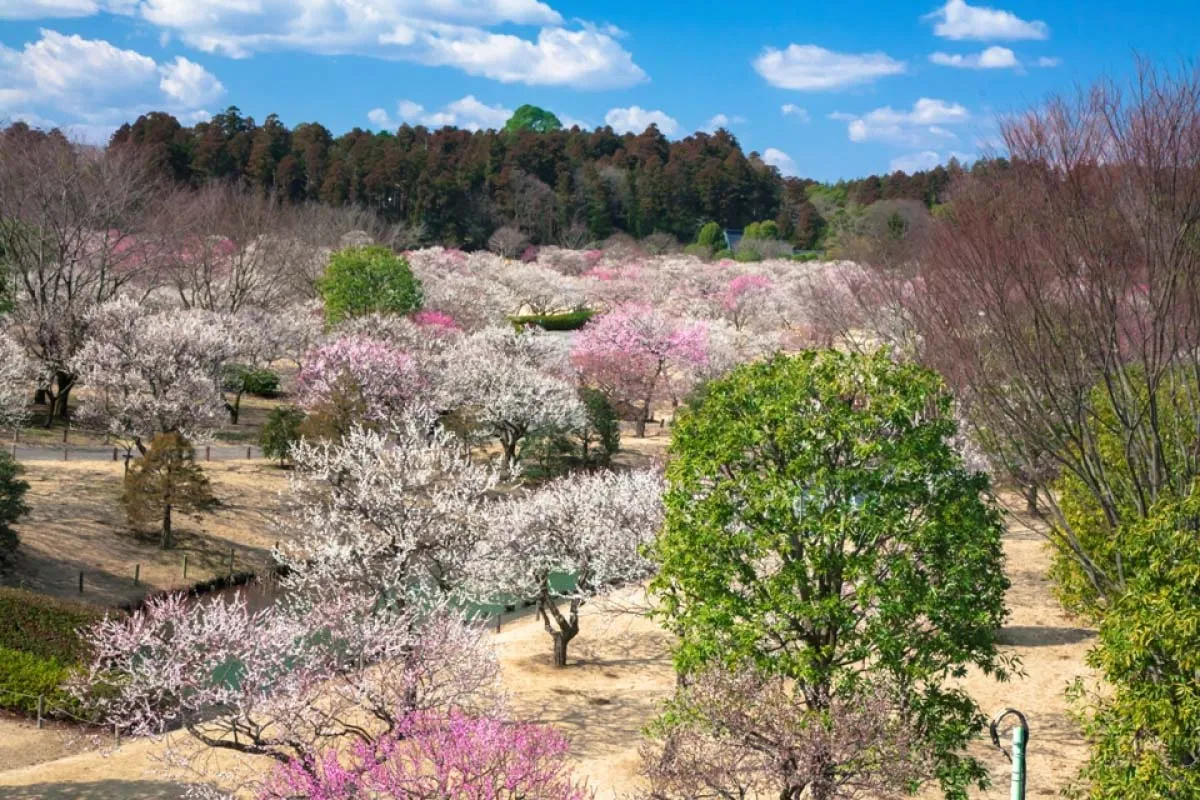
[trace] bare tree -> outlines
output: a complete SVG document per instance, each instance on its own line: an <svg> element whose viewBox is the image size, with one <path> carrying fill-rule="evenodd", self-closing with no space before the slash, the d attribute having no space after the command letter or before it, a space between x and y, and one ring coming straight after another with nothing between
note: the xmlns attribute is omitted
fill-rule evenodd
<svg viewBox="0 0 1200 800"><path fill-rule="evenodd" d="M488 246L491 251L505 258L512 258L519 254L529 241L525 234L516 228L509 226L505 226L496 230L489 239Z"/></svg>
<svg viewBox="0 0 1200 800"><path fill-rule="evenodd" d="M536 177L520 170L515 170L511 180L511 204L512 222L518 229L529 232L538 243L545 243L553 241L557 216L554 190Z"/></svg>
<svg viewBox="0 0 1200 800"><path fill-rule="evenodd" d="M88 310L109 300L146 273L155 260L158 245L144 224L157 189L154 166L136 150L123 149L105 152L72 144L59 133L44 134L15 126L0 134L0 245L12 273L17 302L12 333L39 365L40 391L50 408L46 425L65 415L78 372L75 358L85 336Z"/></svg>
<svg viewBox="0 0 1200 800"><path fill-rule="evenodd" d="M1056 473L1069 474L1094 502L1112 536L1123 523L1146 515L1159 497L1186 494L1200 470L1195 430L1200 414L1200 164L1200 72L1165 74L1143 64L1128 87L1103 82L1073 98L1058 98L1001 126L1011 164L997 164L961 179L952 189L949 216L932 224L913 272L881 270L883 294L903 298L917 330L920 357L940 370L963 399L969 421L979 439L1036 502L1039 495L1050 503L1054 544L1081 569L1100 603L1122 592L1127 575L1119 553L1100 556L1080 536L1058 506L1048 484Z"/></svg>

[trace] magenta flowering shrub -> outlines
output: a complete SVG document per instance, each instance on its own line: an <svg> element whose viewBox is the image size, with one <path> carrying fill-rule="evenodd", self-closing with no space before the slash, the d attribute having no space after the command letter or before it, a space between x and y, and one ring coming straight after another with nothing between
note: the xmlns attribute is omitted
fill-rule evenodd
<svg viewBox="0 0 1200 800"><path fill-rule="evenodd" d="M423 310L415 313L412 317L412 321L423 328L434 329L440 329L457 332L462 330L456 320L450 315L443 312L431 310Z"/></svg>
<svg viewBox="0 0 1200 800"><path fill-rule="evenodd" d="M584 800L592 796L583 783L575 779L565 761L569 744L561 734L548 727L484 717L472 717L457 711L416 713L401 719L392 733L372 743L359 743L347 753L329 750L314 762L291 762L278 768L258 800L288 800L299 797L311 800L365 800L392 798L414 800Z"/></svg>

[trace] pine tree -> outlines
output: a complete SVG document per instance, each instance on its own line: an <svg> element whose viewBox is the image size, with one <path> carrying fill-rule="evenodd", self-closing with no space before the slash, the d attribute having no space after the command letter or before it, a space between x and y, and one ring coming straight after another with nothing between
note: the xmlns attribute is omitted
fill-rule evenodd
<svg viewBox="0 0 1200 800"><path fill-rule="evenodd" d="M211 491L208 479L195 459L195 452L191 444L177 431L156 434L149 449L132 463L126 477L122 501L131 523L136 526L145 526L157 521L161 526L161 548L168 549L172 546L173 512L197 513L212 507L218 502Z"/></svg>

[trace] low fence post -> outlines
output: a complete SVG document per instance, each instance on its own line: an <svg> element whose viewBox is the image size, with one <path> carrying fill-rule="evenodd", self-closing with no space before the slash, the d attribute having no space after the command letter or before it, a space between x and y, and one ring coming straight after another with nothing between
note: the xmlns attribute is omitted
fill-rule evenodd
<svg viewBox="0 0 1200 800"><path fill-rule="evenodd" d="M188 571L188 555L184 554L182 558L182 568L183 578L186 579Z"/></svg>
<svg viewBox="0 0 1200 800"><path fill-rule="evenodd" d="M112 459L114 463L118 461L118 448L114 447L112 453Z"/></svg>
<svg viewBox="0 0 1200 800"><path fill-rule="evenodd" d="M81 595L84 591L84 572L80 570L78 578L78 591Z"/></svg>
<svg viewBox="0 0 1200 800"><path fill-rule="evenodd" d="M44 695L39 694L37 698L37 729L43 729L44 700Z"/></svg>
<svg viewBox="0 0 1200 800"><path fill-rule="evenodd" d="M134 586L138 586L140 579L140 563L136 564L135 563Z"/></svg>
<svg viewBox="0 0 1200 800"><path fill-rule="evenodd" d="M205 449L205 461L211 461L211 446L206 444Z"/></svg>
<svg viewBox="0 0 1200 800"><path fill-rule="evenodd" d="M68 439L70 427L69 423L63 428L63 442L66 443L68 442Z"/></svg>
<svg viewBox="0 0 1200 800"><path fill-rule="evenodd" d="M63 460L64 462L69 460L69 451L68 447L64 446L63 451Z"/></svg>
<svg viewBox="0 0 1200 800"><path fill-rule="evenodd" d="M249 460L251 459L251 450L252 450L251 446L247 446L246 453L246 459Z"/></svg>
<svg viewBox="0 0 1200 800"><path fill-rule="evenodd" d="M501 630L502 612L498 611L496 615L495 632L500 634Z"/></svg>

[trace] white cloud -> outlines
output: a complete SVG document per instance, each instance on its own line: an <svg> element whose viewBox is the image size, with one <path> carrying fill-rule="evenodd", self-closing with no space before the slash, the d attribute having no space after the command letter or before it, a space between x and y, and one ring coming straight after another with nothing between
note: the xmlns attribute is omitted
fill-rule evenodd
<svg viewBox="0 0 1200 800"><path fill-rule="evenodd" d="M767 164L776 167L785 176L794 176L797 172L797 166L794 160L786 153L776 148L767 148L762 155L762 160Z"/></svg>
<svg viewBox="0 0 1200 800"><path fill-rule="evenodd" d="M963 0L948 0L945 5L922 18L937 21L934 28L935 35L954 40L1042 40L1049 37L1049 28L1044 21L1025 21L1011 12L982 6L972 6Z"/></svg>
<svg viewBox="0 0 1200 800"><path fill-rule="evenodd" d="M730 126L743 124L747 121L745 117L738 115L730 116L723 113L717 113L706 122L699 130L707 132L714 132L718 129L723 128L728 129Z"/></svg>
<svg viewBox="0 0 1200 800"><path fill-rule="evenodd" d="M910 111L898 111L889 106L876 109L861 116L842 113L830 114L831 118L848 122L848 136L853 142L883 141L914 145L932 139L954 139L956 135L943 126L967 123L971 117L966 108L961 105L936 99L922 98L915 102Z"/></svg>
<svg viewBox="0 0 1200 800"><path fill-rule="evenodd" d="M1061 58L1053 57L1043 57L1038 58L1037 63L1037 67L1050 68L1059 66L1062 62Z"/></svg>
<svg viewBox="0 0 1200 800"><path fill-rule="evenodd" d="M160 88L167 96L188 107L199 107L214 102L224 94L225 88L219 80L202 66L178 55L174 61L159 67L160 75Z"/></svg>
<svg viewBox="0 0 1200 800"><path fill-rule="evenodd" d="M83 17L98 13L101 7L93 0L0 0L0 19L34 20L32 19Z"/></svg>
<svg viewBox="0 0 1200 800"><path fill-rule="evenodd" d="M151 58L135 51L119 48L104 40L94 40L42 28L38 41L28 43L19 51L0 45L0 114L53 117L65 126L107 128L153 108L169 111L182 117L197 110L199 106L216 100L225 91L220 81L197 64L182 58L160 65ZM78 120L61 119L63 114Z"/></svg>
<svg viewBox="0 0 1200 800"><path fill-rule="evenodd" d="M589 130L594 127L587 121L563 114L556 114L565 129L569 130L574 127L578 127L582 130Z"/></svg>
<svg viewBox="0 0 1200 800"><path fill-rule="evenodd" d="M468 95L460 99L450 102L437 111L427 111L423 105L406 99L397 102L395 119L383 108L372 109L367 114L368 120L377 128L395 128L404 122L423 125L432 128L451 126L473 131L485 129L500 129L511 116L514 110L498 105L490 106L480 101L473 95Z"/></svg>
<svg viewBox="0 0 1200 800"><path fill-rule="evenodd" d="M998 46L991 46L979 53L966 55L937 52L930 54L929 59L932 63L943 66L973 69L991 69L1020 68L1020 63L1011 49Z"/></svg>
<svg viewBox="0 0 1200 800"><path fill-rule="evenodd" d="M628 87L648 79L617 40L625 34L614 26L599 26L576 20L568 24L559 13L541 0L281 0L236 2L228 0L35 0L38 4L70 6L73 17L105 10L137 16L200 51L241 58L268 51L299 51L325 55L353 55L408 61L434 66L447 66L501 82L597 89ZM498 26L539 26L535 37L491 30ZM26 8L22 0L0 0L0 17Z"/></svg>
<svg viewBox="0 0 1200 800"><path fill-rule="evenodd" d="M882 52L855 54L834 52L818 46L790 44L785 50L767 48L753 63L754 69L772 85L780 88L811 91L836 89L873 81L878 78L905 72L906 65Z"/></svg>
<svg viewBox="0 0 1200 800"><path fill-rule="evenodd" d="M641 133L651 124L656 125L661 133L667 136L674 134L679 128L678 122L661 110L647 110L635 105L627 108L612 108L605 114L605 123L619 133Z"/></svg>
<svg viewBox="0 0 1200 800"><path fill-rule="evenodd" d="M928 150L904 155L891 159L888 169L893 172L901 171L909 174L924 170L929 170L953 158L964 164L975 159L973 155L957 151L951 151L944 156L936 151Z"/></svg>
<svg viewBox="0 0 1200 800"><path fill-rule="evenodd" d="M802 122L808 124L811 120L809 112L803 108L791 103L786 103L781 106L781 113L785 116L794 116Z"/></svg>

